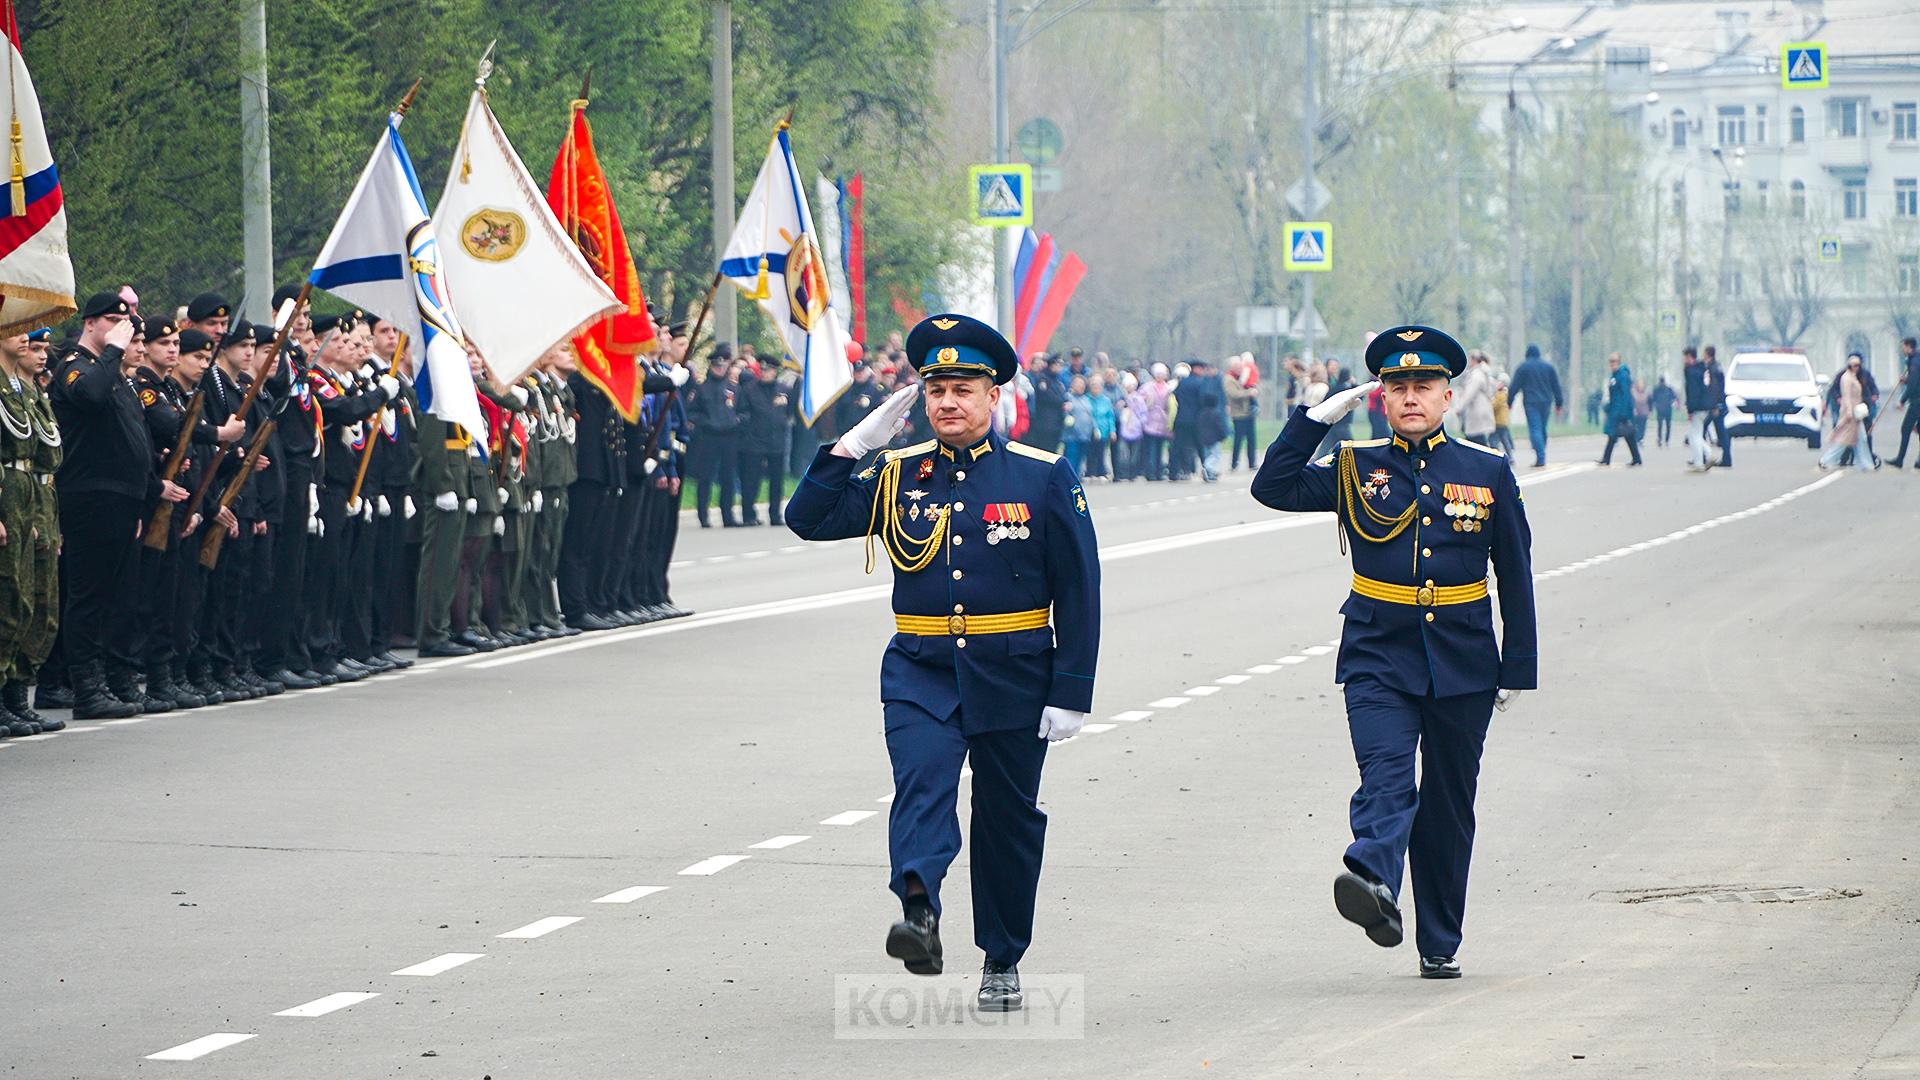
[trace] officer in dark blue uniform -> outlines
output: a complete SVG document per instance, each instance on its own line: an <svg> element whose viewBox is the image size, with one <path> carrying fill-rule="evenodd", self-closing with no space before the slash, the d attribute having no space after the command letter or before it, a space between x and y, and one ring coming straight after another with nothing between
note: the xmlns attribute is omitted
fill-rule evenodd
<svg viewBox="0 0 1920 1080"><path fill-rule="evenodd" d="M1405 862L1411 864L1422 977L1456 978L1474 823L1473 807L1480 756L1493 709L1536 682L1537 646L1531 578L1530 533L1516 480L1500 452L1447 434L1442 423L1452 395L1447 381L1466 370L1466 354L1452 337L1426 326L1402 326L1382 333L1367 347L1366 364L1381 382L1392 438L1340 443L1336 453L1310 463L1312 452L1333 423L1364 401L1372 383L1333 396L1312 409L1296 409L1256 475L1251 492L1263 504L1284 511L1337 512L1344 544L1352 546L1353 579L1335 677L1345 688L1349 727L1362 781L1349 806L1353 841L1334 889L1336 908L1381 946L1399 945L1403 935L1397 901ZM1489 561L1497 575L1504 643L1496 646L1487 576ZM1415 750L1422 764L1416 787Z"/></svg>
<svg viewBox="0 0 1920 1080"><path fill-rule="evenodd" d="M1018 359L1004 337L977 320L949 313L926 319L908 335L906 351L926 387L926 416L938 438L886 453L855 476L860 458L887 445L904 426L918 386L899 390L816 458L786 508L786 525L805 540L868 537L868 570L876 540L896 567L893 592L896 632L883 655L880 689L896 789L890 816L891 887L903 904L904 918L889 930L887 952L917 974L939 974L944 967L938 931L941 883L961 844L955 803L963 763L972 761L972 877L976 943L986 954L978 1004L985 1010L1016 1010L1022 1003L1016 966L1030 943L1046 818L1035 802L1047 744L1077 734L1091 706L1100 622L1098 552L1085 494L1072 468L1058 455L1006 440L990 427L1001 386L1014 376Z"/></svg>

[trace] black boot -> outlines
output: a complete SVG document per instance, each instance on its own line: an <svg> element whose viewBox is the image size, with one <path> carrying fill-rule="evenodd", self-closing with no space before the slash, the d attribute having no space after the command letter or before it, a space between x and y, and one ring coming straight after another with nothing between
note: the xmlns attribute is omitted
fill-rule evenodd
<svg viewBox="0 0 1920 1080"><path fill-rule="evenodd" d="M43 729L39 721L45 719L27 707L24 683L8 682L4 694L0 694L0 738L13 737L23 737L41 733ZM16 684L19 688L17 703L13 690Z"/></svg>
<svg viewBox="0 0 1920 1080"><path fill-rule="evenodd" d="M226 697L212 679L208 665L201 663L190 665L187 669L188 674L184 684L190 692L202 698L207 705L216 705L227 701Z"/></svg>
<svg viewBox="0 0 1920 1080"><path fill-rule="evenodd" d="M145 691L147 695L168 703L174 708L181 709L197 708L205 704L204 700L180 687L176 682L170 665L152 674L147 683Z"/></svg>
<svg viewBox="0 0 1920 1080"><path fill-rule="evenodd" d="M73 717L77 720L118 719L134 717L140 713L140 706L120 699L110 692L100 666L96 663L73 666L70 671L74 687Z"/></svg>
<svg viewBox="0 0 1920 1080"><path fill-rule="evenodd" d="M73 709L75 698L71 685L59 685L43 682L38 685L35 697L35 707L42 709Z"/></svg>
<svg viewBox="0 0 1920 1080"><path fill-rule="evenodd" d="M142 689L137 674L130 670L114 669L108 676L108 687L115 697L138 706L142 713L159 713L172 711L176 707L172 701L148 693Z"/></svg>

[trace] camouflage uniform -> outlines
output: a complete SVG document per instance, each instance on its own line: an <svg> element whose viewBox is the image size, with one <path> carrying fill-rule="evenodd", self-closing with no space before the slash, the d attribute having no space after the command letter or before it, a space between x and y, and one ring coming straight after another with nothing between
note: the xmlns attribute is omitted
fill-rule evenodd
<svg viewBox="0 0 1920 1080"><path fill-rule="evenodd" d="M52 649L59 620L58 568L59 526L53 482L63 454L58 430L48 398L31 380L0 378L0 506L0 519L7 527L7 543L0 551L0 673L4 673L6 712L35 719L27 708L26 688Z"/></svg>

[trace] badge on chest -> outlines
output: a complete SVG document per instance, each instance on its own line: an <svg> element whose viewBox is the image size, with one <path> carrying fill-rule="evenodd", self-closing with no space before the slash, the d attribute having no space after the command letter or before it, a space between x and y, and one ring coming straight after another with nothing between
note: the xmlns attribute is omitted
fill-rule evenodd
<svg viewBox="0 0 1920 1080"><path fill-rule="evenodd" d="M1443 486L1443 496L1446 501L1442 512L1452 520L1452 529L1457 532L1477 532L1483 530L1485 522L1489 519L1494 498L1491 488L1450 483Z"/></svg>
<svg viewBox="0 0 1920 1080"><path fill-rule="evenodd" d="M986 527L986 540L991 546L1006 540L1023 540L1031 538L1031 530L1028 524L1031 518L1031 511L1027 503L988 504L982 509L981 518Z"/></svg>

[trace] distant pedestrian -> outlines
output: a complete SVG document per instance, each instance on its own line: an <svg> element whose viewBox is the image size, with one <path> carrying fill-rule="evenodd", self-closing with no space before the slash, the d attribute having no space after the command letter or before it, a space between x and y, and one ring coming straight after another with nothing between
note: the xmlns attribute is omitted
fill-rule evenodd
<svg viewBox="0 0 1920 1080"><path fill-rule="evenodd" d="M1609 467L1614 447L1617 441L1624 438L1631 455L1630 466L1641 466L1643 462L1639 446L1639 431L1634 414L1633 383L1630 370L1623 362L1619 353L1615 352L1608 357L1609 374L1605 415L1606 444L1598 464Z"/></svg>
<svg viewBox="0 0 1920 1080"><path fill-rule="evenodd" d="M1714 388L1711 384L1711 374L1691 345L1683 349L1683 390L1689 425L1687 439L1692 451L1689 468L1695 471L1703 471L1711 467L1706 441L1709 423L1712 417Z"/></svg>
<svg viewBox="0 0 1920 1080"><path fill-rule="evenodd" d="M1492 401L1492 408L1495 426L1493 446L1511 459L1515 446L1510 429L1510 411L1508 376L1503 370L1495 374L1495 390Z"/></svg>
<svg viewBox="0 0 1920 1080"><path fill-rule="evenodd" d="M1726 400L1725 371L1718 365L1715 346L1708 345L1703 348L1702 366L1706 369L1703 377L1709 409L1707 422L1713 431L1715 444L1720 450L1719 467L1731 468L1732 447L1725 428Z"/></svg>
<svg viewBox="0 0 1920 1080"><path fill-rule="evenodd" d="M1239 356L1228 362L1223 386L1229 419L1232 426L1232 444L1230 458L1230 469L1238 469L1243 447L1248 468L1257 467L1257 395L1255 390L1247 385L1246 374L1250 365Z"/></svg>
<svg viewBox="0 0 1920 1080"><path fill-rule="evenodd" d="M1673 412L1679 396L1663 374L1649 396L1649 403L1655 423L1656 445L1664 448L1671 441Z"/></svg>
<svg viewBox="0 0 1920 1080"><path fill-rule="evenodd" d="M1068 385L1069 389L1065 406L1064 426L1062 435L1064 456L1077 475L1083 474L1089 443L1094 434L1093 406L1085 377L1074 375Z"/></svg>
<svg viewBox="0 0 1920 1080"><path fill-rule="evenodd" d="M1564 416L1565 400L1557 371L1543 359L1537 345L1529 344L1526 350L1526 358L1514 373L1510 385L1510 396L1522 406L1526 416L1530 442L1535 456L1534 469L1546 466L1549 416L1555 414Z"/></svg>
<svg viewBox="0 0 1920 1080"><path fill-rule="evenodd" d="M1900 393L1900 400L1906 404L1906 411L1899 425L1900 441L1898 451L1891 464L1896 468L1904 467L1904 460L1910 439L1920 427L1920 352L1916 348L1916 339L1910 335L1901 341L1903 370L1898 382Z"/></svg>
<svg viewBox="0 0 1920 1080"><path fill-rule="evenodd" d="M1461 432L1468 440L1487 445L1492 445L1494 426L1493 405L1494 383L1491 366L1486 354L1476 349L1469 352L1467 369L1453 385Z"/></svg>
<svg viewBox="0 0 1920 1080"><path fill-rule="evenodd" d="M1820 464L1823 470L1842 465L1850 452L1856 470L1871 471L1877 467L1866 436L1868 422L1877 393L1871 373L1865 369L1861 353L1855 352L1848 356L1846 365L1832 382L1827 398L1833 423Z"/></svg>

